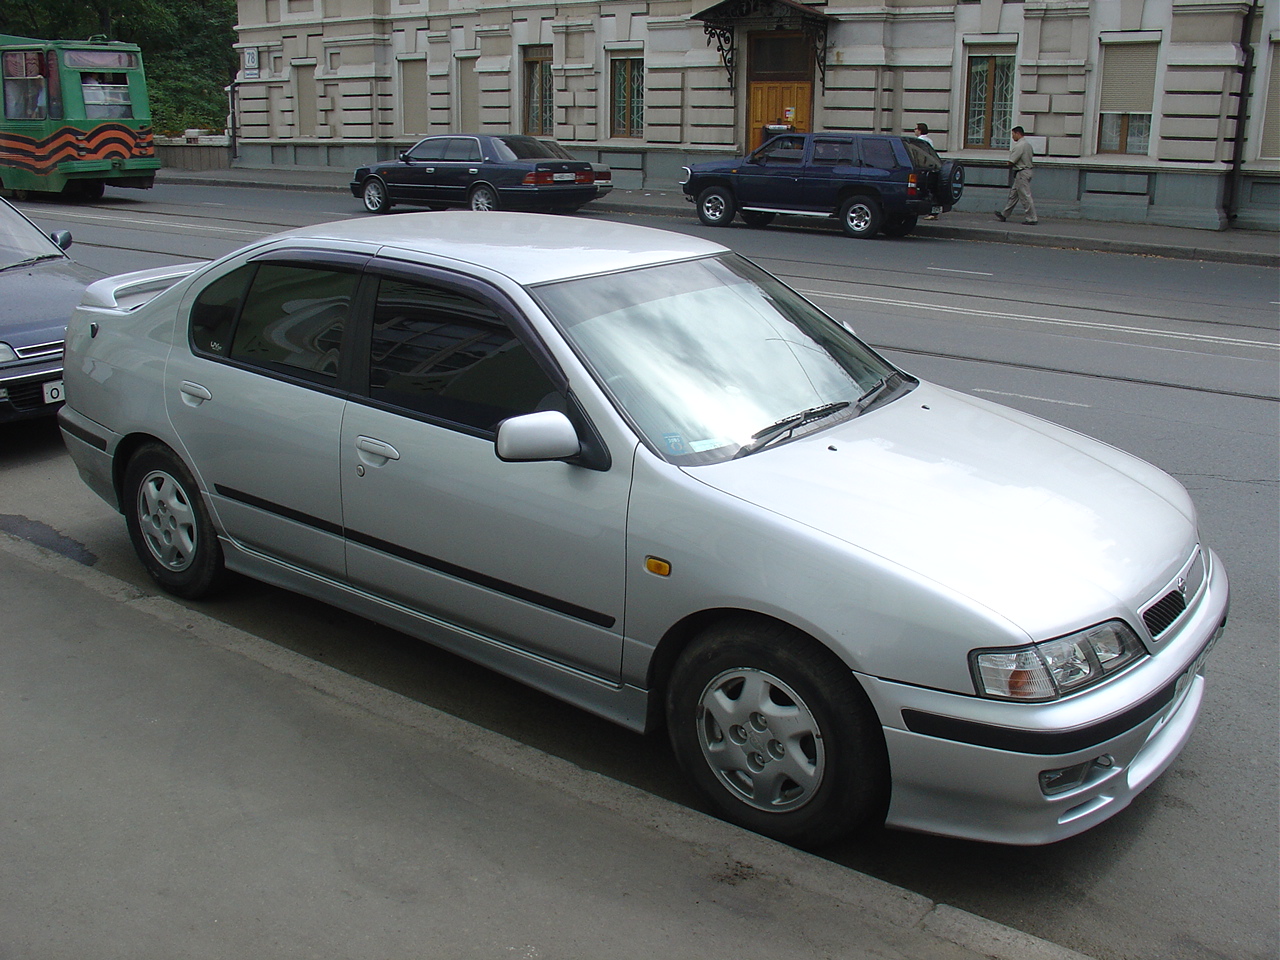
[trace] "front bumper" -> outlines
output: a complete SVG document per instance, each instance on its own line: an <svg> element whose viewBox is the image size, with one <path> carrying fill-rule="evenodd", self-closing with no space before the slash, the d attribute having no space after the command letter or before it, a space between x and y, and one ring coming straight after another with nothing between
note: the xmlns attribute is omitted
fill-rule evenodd
<svg viewBox="0 0 1280 960"><path fill-rule="evenodd" d="M1122 810L1172 763L1190 738L1204 698L1204 661L1225 628L1230 589L1218 558L1211 554L1211 571L1203 594L1175 637L1127 673L1075 696L1048 704L1015 704L932 690L859 675L881 718L892 770L893 793L886 821L890 826L1000 843L1046 844L1079 834ZM1048 796L1040 789L1040 772L1066 768L1096 760L1083 784Z"/></svg>
<svg viewBox="0 0 1280 960"><path fill-rule="evenodd" d="M0 423L56 414L62 403L61 383L62 375L62 361L60 356L53 362L18 364L0 369Z"/></svg>

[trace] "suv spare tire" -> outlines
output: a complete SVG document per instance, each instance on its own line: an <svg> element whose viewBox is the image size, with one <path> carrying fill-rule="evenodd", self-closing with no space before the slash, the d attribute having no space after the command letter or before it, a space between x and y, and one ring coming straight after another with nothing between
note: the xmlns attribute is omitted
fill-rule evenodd
<svg viewBox="0 0 1280 960"><path fill-rule="evenodd" d="M960 200L963 193L965 182L965 171L962 163L953 159L944 160L938 175L938 188L936 192L939 200L944 210L948 211Z"/></svg>

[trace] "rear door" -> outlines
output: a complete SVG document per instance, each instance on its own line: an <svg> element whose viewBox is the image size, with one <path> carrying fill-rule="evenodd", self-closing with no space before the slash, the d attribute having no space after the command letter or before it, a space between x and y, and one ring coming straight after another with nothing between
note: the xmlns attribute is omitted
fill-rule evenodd
<svg viewBox="0 0 1280 960"><path fill-rule="evenodd" d="M471 185L482 177L482 155L479 141L473 137L453 137L446 140L442 160L436 167L430 199L452 204L462 204L466 202Z"/></svg>
<svg viewBox="0 0 1280 960"><path fill-rule="evenodd" d="M856 141L849 137L824 137L816 134L812 139L812 148L804 173L804 205L810 209L835 212L839 204L841 191L852 182L856 182L861 177L859 152Z"/></svg>
<svg viewBox="0 0 1280 960"><path fill-rule="evenodd" d="M350 322L365 256L294 250L249 262L214 279L199 290L188 308L188 338L175 344L165 368L166 412L183 446L184 458L200 477L226 533L243 549L338 579L345 574L338 444L346 398L344 371L349 348Z"/></svg>

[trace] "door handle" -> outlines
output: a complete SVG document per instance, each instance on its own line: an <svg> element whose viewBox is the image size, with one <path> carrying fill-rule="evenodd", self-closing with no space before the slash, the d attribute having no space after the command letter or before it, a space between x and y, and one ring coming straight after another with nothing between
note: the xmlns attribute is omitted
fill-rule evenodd
<svg viewBox="0 0 1280 960"><path fill-rule="evenodd" d="M478 168L470 168L467 172L471 175L475 175L479 172Z"/></svg>
<svg viewBox="0 0 1280 960"><path fill-rule="evenodd" d="M361 456L361 460L373 466L380 466L391 460L400 460L400 453L393 445L380 440L365 436L359 436L356 441L356 446Z"/></svg>
<svg viewBox="0 0 1280 960"><path fill-rule="evenodd" d="M212 399L212 394L208 389L197 383L183 380L180 385L183 402L191 406L196 407Z"/></svg>
<svg viewBox="0 0 1280 960"><path fill-rule="evenodd" d="M432 167L424 168L424 172L430 174L434 174L436 168Z"/></svg>

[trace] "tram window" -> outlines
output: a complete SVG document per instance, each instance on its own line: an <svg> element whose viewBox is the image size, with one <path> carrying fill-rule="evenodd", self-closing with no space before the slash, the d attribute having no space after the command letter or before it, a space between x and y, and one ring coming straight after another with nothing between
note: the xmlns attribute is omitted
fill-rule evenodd
<svg viewBox="0 0 1280 960"><path fill-rule="evenodd" d="M39 120L46 118L46 95L45 80L41 68L41 53L34 51L11 51L3 54L3 88L5 117L9 119L26 120Z"/></svg>
<svg viewBox="0 0 1280 960"><path fill-rule="evenodd" d="M105 119L133 118L127 75L122 73L94 73L86 72L81 74L82 93L86 118L97 119Z"/></svg>

